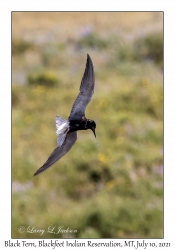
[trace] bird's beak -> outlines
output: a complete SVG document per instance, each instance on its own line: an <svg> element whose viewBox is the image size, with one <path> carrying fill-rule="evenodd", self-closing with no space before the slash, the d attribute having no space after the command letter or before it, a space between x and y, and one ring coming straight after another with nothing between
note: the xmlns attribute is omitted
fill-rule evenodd
<svg viewBox="0 0 175 250"><path fill-rule="evenodd" d="M91 129L93 132L95 137L96 137L95 128L96 127L92 127Z"/></svg>

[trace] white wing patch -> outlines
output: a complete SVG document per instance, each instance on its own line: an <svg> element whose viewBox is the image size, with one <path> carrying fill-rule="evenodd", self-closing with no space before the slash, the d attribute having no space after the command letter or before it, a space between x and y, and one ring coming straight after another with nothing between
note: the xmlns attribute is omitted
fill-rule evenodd
<svg viewBox="0 0 175 250"><path fill-rule="evenodd" d="M57 127L56 134L58 135L57 142L58 147L61 147L64 142L66 137L69 130L69 122L63 118L59 116L56 116L56 129Z"/></svg>

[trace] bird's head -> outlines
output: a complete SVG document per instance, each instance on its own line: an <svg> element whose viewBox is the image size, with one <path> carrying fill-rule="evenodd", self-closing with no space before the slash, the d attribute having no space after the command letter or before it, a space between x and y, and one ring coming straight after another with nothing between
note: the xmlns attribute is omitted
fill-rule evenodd
<svg viewBox="0 0 175 250"><path fill-rule="evenodd" d="M92 120L88 120L87 123L87 128L92 130L93 131L95 138L96 136L95 130L96 128L96 123Z"/></svg>

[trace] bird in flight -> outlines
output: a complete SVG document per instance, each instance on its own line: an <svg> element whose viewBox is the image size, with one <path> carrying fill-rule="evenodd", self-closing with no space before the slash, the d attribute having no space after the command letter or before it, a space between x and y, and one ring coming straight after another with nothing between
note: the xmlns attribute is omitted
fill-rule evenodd
<svg viewBox="0 0 175 250"><path fill-rule="evenodd" d="M94 90L95 81L94 80L94 73L93 64L91 58L87 53L87 59L85 71L80 85L80 91L74 103L69 116L68 120L66 120L60 116L56 116L56 132L58 136L57 141L57 146L51 154L48 159L34 174L34 177L47 169L55 163L64 155L68 152L77 140L77 130L84 130L91 129L96 137L95 128L96 130L96 123L92 120L85 118L85 110L92 97Z"/></svg>

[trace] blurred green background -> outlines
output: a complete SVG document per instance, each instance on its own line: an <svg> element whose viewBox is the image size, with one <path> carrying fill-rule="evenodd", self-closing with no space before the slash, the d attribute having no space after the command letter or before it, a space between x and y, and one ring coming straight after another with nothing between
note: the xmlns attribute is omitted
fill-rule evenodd
<svg viewBox="0 0 175 250"><path fill-rule="evenodd" d="M32 12L12 12L12 19L12 237L21 238L158 238L163 237L163 14L158 12ZM78 94L80 82L83 75L86 62L87 52L91 56L94 66L96 83L94 96L86 111L86 117L97 121L96 140L91 130L78 132L78 139L71 151L52 167L38 176L33 177L34 172L43 164L56 146L56 139L55 116L59 115L67 119L74 101ZM47 232L49 226L68 228L78 232L53 234ZM17 230L21 226L46 230L44 234L24 232Z"/></svg>

